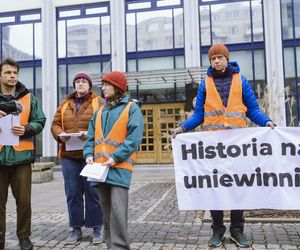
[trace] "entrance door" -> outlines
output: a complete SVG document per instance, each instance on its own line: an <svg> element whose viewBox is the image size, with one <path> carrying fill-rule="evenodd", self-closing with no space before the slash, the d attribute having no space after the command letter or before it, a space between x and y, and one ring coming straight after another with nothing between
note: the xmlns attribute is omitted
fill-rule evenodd
<svg viewBox="0 0 300 250"><path fill-rule="evenodd" d="M139 149L137 163L173 163L173 159L172 155L171 144L170 131L177 126L184 118L184 103L169 103L167 104L147 104L142 105L142 109L144 118L144 133L142 143Z"/></svg>

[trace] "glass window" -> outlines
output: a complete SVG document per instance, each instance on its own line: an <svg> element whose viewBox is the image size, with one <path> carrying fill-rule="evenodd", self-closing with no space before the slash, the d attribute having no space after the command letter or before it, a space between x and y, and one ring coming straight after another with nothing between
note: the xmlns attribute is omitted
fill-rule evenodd
<svg viewBox="0 0 300 250"><path fill-rule="evenodd" d="M294 8L295 24L295 32L296 38L300 38L300 1L294 1Z"/></svg>
<svg viewBox="0 0 300 250"><path fill-rule="evenodd" d="M297 58L296 56L297 60L297 71L298 79L300 79L300 47L296 47L296 52ZM298 81L299 83L299 80Z"/></svg>
<svg viewBox="0 0 300 250"><path fill-rule="evenodd" d="M176 56L175 58L176 68L185 68L185 60L184 56Z"/></svg>
<svg viewBox="0 0 300 250"><path fill-rule="evenodd" d="M292 48L284 48L284 61L285 77L288 78L294 78L295 76L295 70L294 49Z"/></svg>
<svg viewBox="0 0 300 250"><path fill-rule="evenodd" d="M59 104L61 102L67 93L66 85L67 85L66 67L66 65L59 65L58 70L58 94L59 92L58 100Z"/></svg>
<svg viewBox="0 0 300 250"><path fill-rule="evenodd" d="M157 2L157 6L160 7L165 6L169 6L180 5L181 1L179 0L158 0Z"/></svg>
<svg viewBox="0 0 300 250"><path fill-rule="evenodd" d="M230 53L230 61L236 61L238 64L239 65L241 74L243 74L249 81L252 80L253 80L253 72L252 68L253 68L252 62L252 58L251 51L233 51L231 52Z"/></svg>
<svg viewBox="0 0 300 250"><path fill-rule="evenodd" d="M158 58L149 58L139 59L138 62L139 71L151 70L168 69L172 69L174 68L174 64L173 57L160 57Z"/></svg>
<svg viewBox="0 0 300 250"><path fill-rule="evenodd" d="M141 3L132 3L128 4L128 9L131 10L141 9L146 8L150 8L151 6L151 2L145 2Z"/></svg>
<svg viewBox="0 0 300 250"><path fill-rule="evenodd" d="M282 25L282 29L283 35L282 33L283 39L289 39L293 38L293 30L292 11L292 7L291 0L282 0L281 3L281 7Z"/></svg>
<svg viewBox="0 0 300 250"><path fill-rule="evenodd" d="M252 11L253 29L253 41L263 41L263 24L262 7L261 2L260 0L258 1L252 1Z"/></svg>
<svg viewBox="0 0 300 250"><path fill-rule="evenodd" d="M15 17L14 16L10 16L8 17L0 17L0 23L6 23L15 22Z"/></svg>
<svg viewBox="0 0 300 250"><path fill-rule="evenodd" d="M103 16L105 17L101 17L101 32L102 50L102 54L110 54L111 52L111 48L110 36L111 38L110 31L110 17L108 16Z"/></svg>
<svg viewBox="0 0 300 250"><path fill-rule="evenodd" d="M64 17L79 16L80 14L80 10L72 10L68 11L60 11L59 13L59 17Z"/></svg>
<svg viewBox="0 0 300 250"><path fill-rule="evenodd" d="M32 14L28 15L21 15L20 18L21 22L22 21L40 20L41 16L40 14Z"/></svg>
<svg viewBox="0 0 300 250"><path fill-rule="evenodd" d="M211 6L212 22L212 27L213 43L243 43L251 41L251 28L249 14L250 13L249 2L235 2L237 3L232 3L213 5Z"/></svg>
<svg viewBox="0 0 300 250"><path fill-rule="evenodd" d="M137 35L138 51L151 50L168 49L173 48L173 40L172 17L172 10L160 10L162 11L141 12L137 14Z"/></svg>
<svg viewBox="0 0 300 250"><path fill-rule="evenodd" d="M21 25L16 25L4 26L2 29L3 36L2 39L2 43L3 41L2 47L3 57L10 57L15 58L13 59L17 61L32 60L33 58L33 24L19 24Z"/></svg>
<svg viewBox="0 0 300 250"><path fill-rule="evenodd" d="M137 68L136 59L130 59L132 60L128 60L127 63L127 70L128 72L137 71Z"/></svg>
<svg viewBox="0 0 300 250"><path fill-rule="evenodd" d="M100 7L96 8L90 8L86 9L86 14L88 15L95 14L108 13L108 7Z"/></svg>
<svg viewBox="0 0 300 250"><path fill-rule="evenodd" d="M175 44L175 48L180 48L184 47L184 35L183 33L184 29L183 24L184 26L183 17L183 9L181 8L176 8L178 9L174 9L174 34Z"/></svg>
<svg viewBox="0 0 300 250"><path fill-rule="evenodd" d="M255 75L255 79L258 80L265 80L265 69L264 50L255 50L254 53L254 61Z"/></svg>
<svg viewBox="0 0 300 250"><path fill-rule="evenodd" d="M19 81L23 83L26 87L29 90L33 92L33 85L34 87L33 82L34 82L33 79L33 68L20 68L19 75Z"/></svg>
<svg viewBox="0 0 300 250"><path fill-rule="evenodd" d="M131 52L136 51L136 39L135 24L136 26L135 17L135 13L131 13L126 15L126 26L127 44L127 52Z"/></svg>
<svg viewBox="0 0 300 250"><path fill-rule="evenodd" d="M68 57L81 56L96 55L100 54L100 22L99 18L84 18L86 19L81 19L67 20L67 53Z"/></svg>
<svg viewBox="0 0 300 250"><path fill-rule="evenodd" d="M66 31L66 21L64 20L62 21L58 21L57 27L58 33L58 38L57 36L58 42L57 41L58 48L58 57L61 58L65 58L66 56L66 35L65 37Z"/></svg>
<svg viewBox="0 0 300 250"><path fill-rule="evenodd" d="M211 26L210 21L210 11L209 6L201 6L199 7L200 13L200 34L201 44L202 46L211 44L211 35L210 30Z"/></svg>
<svg viewBox="0 0 300 250"><path fill-rule="evenodd" d="M35 31L34 40L35 38L34 49L35 59L42 59L42 24L40 23L35 23L34 25Z"/></svg>

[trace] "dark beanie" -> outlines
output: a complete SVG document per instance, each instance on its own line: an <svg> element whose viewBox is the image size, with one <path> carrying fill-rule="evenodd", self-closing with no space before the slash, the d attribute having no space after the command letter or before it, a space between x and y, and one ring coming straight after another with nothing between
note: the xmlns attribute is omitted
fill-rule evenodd
<svg viewBox="0 0 300 250"><path fill-rule="evenodd" d="M120 89L124 92L126 91L127 87L127 80L126 76L123 72L117 71L112 71L112 72L105 74L101 79L102 82L106 82L113 85L119 89Z"/></svg>
<svg viewBox="0 0 300 250"><path fill-rule="evenodd" d="M76 80L81 78L85 79L89 82L90 90L92 87L92 79L89 73L87 72L78 72L74 77L73 81L73 85L75 89L75 82Z"/></svg>
<svg viewBox="0 0 300 250"><path fill-rule="evenodd" d="M229 53L227 47L223 44L215 44L211 46L208 52L208 56L209 62L211 61L211 57L215 55L220 54L224 56L229 60Z"/></svg>

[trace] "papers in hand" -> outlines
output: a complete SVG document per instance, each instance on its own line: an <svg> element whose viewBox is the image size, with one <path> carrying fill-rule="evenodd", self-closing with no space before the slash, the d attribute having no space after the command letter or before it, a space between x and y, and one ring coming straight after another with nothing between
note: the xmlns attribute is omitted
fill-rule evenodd
<svg viewBox="0 0 300 250"><path fill-rule="evenodd" d="M59 136L68 137L70 137L70 139L65 142L66 151L69 151L82 150L85 143L85 141L84 141L79 138L84 132L74 133L68 133L62 132L64 133L60 133Z"/></svg>
<svg viewBox="0 0 300 250"><path fill-rule="evenodd" d="M88 181L105 182L108 173L109 167L100 163L95 163L91 164L87 164L83 169L80 174L81 175L87 177L88 177Z"/></svg>
<svg viewBox="0 0 300 250"><path fill-rule="evenodd" d="M18 146L19 144L19 136L14 135L12 132L12 127L20 124L20 116L18 115L14 115L10 114L0 118L0 125L1 129L0 136L0 143L1 145L12 146Z"/></svg>

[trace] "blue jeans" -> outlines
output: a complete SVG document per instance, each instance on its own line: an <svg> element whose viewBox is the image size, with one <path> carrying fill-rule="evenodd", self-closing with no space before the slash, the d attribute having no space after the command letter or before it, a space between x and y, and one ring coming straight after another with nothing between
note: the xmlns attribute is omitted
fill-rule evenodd
<svg viewBox="0 0 300 250"><path fill-rule="evenodd" d="M99 193L97 187L92 187L90 182L88 182L86 177L79 175L83 168L86 164L83 159L78 159L62 158L62 171L64 179L65 187L65 192L67 200L68 211L69 217L69 226L74 228L83 226L91 228L99 227L103 225L103 216L99 200Z"/></svg>

